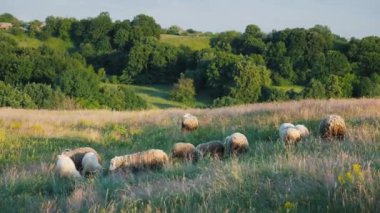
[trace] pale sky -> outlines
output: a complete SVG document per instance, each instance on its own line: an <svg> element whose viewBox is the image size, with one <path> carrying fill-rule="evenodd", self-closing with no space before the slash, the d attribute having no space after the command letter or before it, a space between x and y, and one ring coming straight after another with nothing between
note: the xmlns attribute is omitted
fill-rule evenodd
<svg viewBox="0 0 380 213"><path fill-rule="evenodd" d="M360 38L372 35L380 36L380 0L0 0L0 13L10 13L22 20L27 21L36 19L43 20L48 16L73 17L79 19L97 16L101 12L109 12L113 20L133 19L137 14L145 14L153 17L161 26L166 28L172 25L177 25L185 29L191 28L202 31L220 32L230 30L243 31L248 24L257 24L263 32L268 33L274 30L279 30L298 27L309 28L317 24L326 25L336 34L348 38L353 37Z"/></svg>

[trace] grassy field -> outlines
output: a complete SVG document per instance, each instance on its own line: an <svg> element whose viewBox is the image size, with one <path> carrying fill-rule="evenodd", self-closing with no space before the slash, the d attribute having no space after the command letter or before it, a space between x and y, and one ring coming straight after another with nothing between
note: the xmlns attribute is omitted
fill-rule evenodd
<svg viewBox="0 0 380 213"><path fill-rule="evenodd" d="M16 36L9 33L2 33L5 35L16 40L19 46L22 47L37 48L43 45L46 45L52 49L64 52L69 50L75 46L70 42L65 41L61 39L52 37L48 38L46 41L42 41L35 38L32 38L28 36L23 34L19 35Z"/></svg>
<svg viewBox="0 0 380 213"><path fill-rule="evenodd" d="M92 111L61 111L0 109L0 208L2 212L185 212L376 212L380 207L380 99L360 99L334 100L308 100L279 103L268 103L213 109L182 109L152 110L138 112ZM161 149L168 153L175 142L189 142L196 145L214 139L222 139L236 131L246 134L250 144L250 152L237 158L226 158L220 161L204 159L195 165L170 163L162 171L148 171L136 173L127 173L103 174L96 177L75 181L58 178L52 173L57 154L67 148L90 146L96 149L104 159L104 167L108 167L109 161L113 156L126 154L153 148ZM331 113L336 113L345 118L348 129L346 138L342 141L321 141L318 134L318 126L320 119ZM311 131L311 137L301 142L298 146L287 149L278 140L277 128L283 122L304 123ZM186 111L198 116L200 123L199 129L191 133L182 133L180 129L180 118Z"/></svg>
<svg viewBox="0 0 380 213"><path fill-rule="evenodd" d="M193 50L198 50L205 49L210 47L209 43L209 39L211 38L204 36L181 36L165 34L161 34L160 39L160 41L176 46L180 46L182 45L190 47Z"/></svg>
<svg viewBox="0 0 380 213"><path fill-rule="evenodd" d="M178 102L170 100L170 90L172 89L172 85L153 85L145 86L133 85L127 86L135 90L137 94L147 101L148 105L148 108L155 109L178 108L189 108L185 104ZM212 99L206 92L199 94L196 98L195 107L204 107L208 106L212 104Z"/></svg>

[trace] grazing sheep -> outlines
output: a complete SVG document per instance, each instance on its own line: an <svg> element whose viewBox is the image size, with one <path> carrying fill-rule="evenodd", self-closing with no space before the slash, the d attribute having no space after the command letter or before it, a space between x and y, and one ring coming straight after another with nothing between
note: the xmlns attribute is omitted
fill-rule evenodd
<svg viewBox="0 0 380 213"><path fill-rule="evenodd" d="M82 160L82 167L83 165L82 175L85 175L91 173L95 173L102 170L103 168L99 163L96 154L92 152L89 152L85 154Z"/></svg>
<svg viewBox="0 0 380 213"><path fill-rule="evenodd" d="M291 123L282 123L279 128L279 133L281 136L281 131L283 131L285 129L292 127L294 128L295 126Z"/></svg>
<svg viewBox="0 0 380 213"><path fill-rule="evenodd" d="M75 178L80 178L81 176L77 169L76 168L74 163L70 157L60 154L62 155L58 155L58 158L55 167L55 173L60 176L62 177Z"/></svg>
<svg viewBox="0 0 380 213"><path fill-rule="evenodd" d="M73 161L78 171L83 171L82 160L85 154L89 152L93 152L97 157L99 163L102 164L102 160L101 158L95 150L89 147L82 147L71 150L69 149L68 149L61 153L71 158Z"/></svg>
<svg viewBox="0 0 380 213"><path fill-rule="evenodd" d="M287 145L295 144L301 140L301 134L299 130L293 127L290 127L286 128L280 129L280 137L281 141L282 141Z"/></svg>
<svg viewBox="0 0 380 213"><path fill-rule="evenodd" d="M301 139L302 139L309 136L310 135L309 131L306 126L299 124L294 127L298 130L299 130L299 131L301 135Z"/></svg>
<svg viewBox="0 0 380 213"><path fill-rule="evenodd" d="M182 131L192 131L197 129L198 127L198 121L197 117L194 116L188 113L184 115L182 119Z"/></svg>
<svg viewBox="0 0 380 213"><path fill-rule="evenodd" d="M249 147L249 144L247 139L246 136L241 133L237 132L231 135L226 137L224 144L225 148L225 152L229 155L237 155L245 152L248 151Z"/></svg>
<svg viewBox="0 0 380 213"><path fill-rule="evenodd" d="M119 168L137 169L146 168L161 168L167 163L169 159L166 153L161 150L157 149L151 149L146 151L145 151L127 155L123 156L117 156L111 159L110 165L109 167L109 171L113 171Z"/></svg>
<svg viewBox="0 0 380 213"><path fill-rule="evenodd" d="M220 159L223 157L225 150L225 148L223 142L218 140L214 140L204 143L200 144L195 148L198 150L199 150L203 157L206 156L210 156L214 159Z"/></svg>
<svg viewBox="0 0 380 213"><path fill-rule="evenodd" d="M334 138L343 139L345 135L346 131L346 127L344 119L341 116L337 115L329 115L328 117L320 121L319 130L322 138L326 139L330 139Z"/></svg>
<svg viewBox="0 0 380 213"><path fill-rule="evenodd" d="M198 160L200 156L200 154L198 150L197 151L193 144L189 143L176 143L173 147L171 151L171 155L174 159L175 158L183 160L187 160L185 161L196 163Z"/></svg>

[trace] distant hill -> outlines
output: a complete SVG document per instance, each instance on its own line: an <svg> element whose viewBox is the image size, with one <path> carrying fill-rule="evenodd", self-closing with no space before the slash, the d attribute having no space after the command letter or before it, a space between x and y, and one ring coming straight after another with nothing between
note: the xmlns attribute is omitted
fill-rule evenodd
<svg viewBox="0 0 380 213"><path fill-rule="evenodd" d="M160 39L160 41L166 43L171 44L175 46L180 46L182 45L190 47L193 50L199 50L203 49L210 48L209 42L210 38L211 37L203 36L181 36L177 35L161 34Z"/></svg>

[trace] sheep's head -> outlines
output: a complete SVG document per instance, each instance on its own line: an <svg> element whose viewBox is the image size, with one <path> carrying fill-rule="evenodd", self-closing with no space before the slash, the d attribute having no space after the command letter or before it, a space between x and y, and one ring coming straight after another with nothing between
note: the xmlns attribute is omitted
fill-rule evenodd
<svg viewBox="0 0 380 213"><path fill-rule="evenodd" d="M121 162L122 164L122 160L121 158L123 157L115 157L113 158L112 158L110 162L109 171L112 171L116 170L119 166L120 168Z"/></svg>

